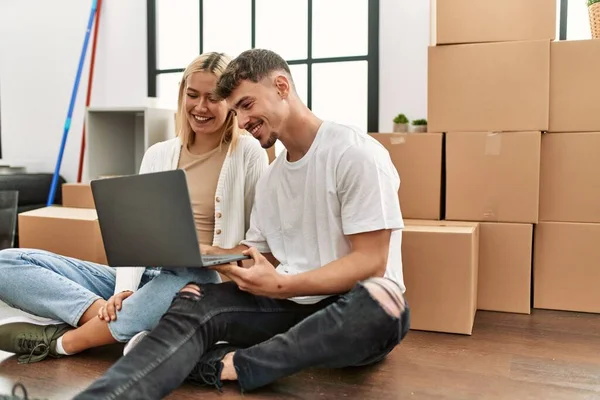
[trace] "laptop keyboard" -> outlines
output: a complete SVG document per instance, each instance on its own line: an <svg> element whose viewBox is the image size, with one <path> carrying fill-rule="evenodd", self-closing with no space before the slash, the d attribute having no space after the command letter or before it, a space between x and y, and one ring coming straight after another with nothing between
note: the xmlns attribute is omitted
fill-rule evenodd
<svg viewBox="0 0 600 400"><path fill-rule="evenodd" d="M221 259L228 257L227 255L202 255L202 259L204 260L208 260Z"/></svg>

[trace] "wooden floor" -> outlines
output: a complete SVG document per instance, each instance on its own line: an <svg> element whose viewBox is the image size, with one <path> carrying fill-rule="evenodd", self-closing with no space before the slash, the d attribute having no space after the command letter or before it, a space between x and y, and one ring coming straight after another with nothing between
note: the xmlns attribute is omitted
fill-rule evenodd
<svg viewBox="0 0 600 400"><path fill-rule="evenodd" d="M531 315L478 312L473 336L465 336L411 331L404 342L383 363L370 368L339 371L307 371L285 379L253 393L244 395L243 399L362 399L366 400L403 399L563 399L567 400L600 399L600 315L535 310ZM28 365L20 365L9 354L0 359L0 394L9 394L14 382L24 382L30 397L39 397L54 400L68 399L86 387L118 358L122 346L112 346L71 357ZM222 394L210 389L201 389L191 386L184 386L172 394L168 399L242 399L234 383L229 383Z"/></svg>

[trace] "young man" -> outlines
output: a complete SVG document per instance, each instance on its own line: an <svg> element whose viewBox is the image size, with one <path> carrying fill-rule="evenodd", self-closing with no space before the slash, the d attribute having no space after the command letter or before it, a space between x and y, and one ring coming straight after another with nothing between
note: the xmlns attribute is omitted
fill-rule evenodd
<svg viewBox="0 0 600 400"><path fill-rule="evenodd" d="M230 265L215 268L233 280L222 284L188 284L177 296L157 327L102 377L75 399L156 399L164 397L187 379L221 386L224 380L237 380L243 392L255 389L308 367L333 368L366 365L382 360L405 336L409 329L409 310L405 302L401 255L401 231L403 223L398 196L399 178L386 149L361 130L317 118L298 98L287 63L279 56L268 50L254 49L243 53L230 64L218 83L216 95L227 100L228 106L237 113L240 127L252 133L264 148L270 148L278 138L286 148L259 180L247 238L235 249L207 248L206 253L246 252L255 263L247 268ZM219 340L229 343L214 346Z"/></svg>

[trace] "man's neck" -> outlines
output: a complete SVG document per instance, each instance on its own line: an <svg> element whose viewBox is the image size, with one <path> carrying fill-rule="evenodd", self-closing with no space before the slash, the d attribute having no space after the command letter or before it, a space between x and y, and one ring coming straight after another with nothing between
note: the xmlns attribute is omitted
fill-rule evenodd
<svg viewBox="0 0 600 400"><path fill-rule="evenodd" d="M293 162L300 160L309 150L323 121L316 117L308 107L301 107L296 111L291 113L286 124L284 131L280 133L279 139L287 150L288 156L288 161Z"/></svg>

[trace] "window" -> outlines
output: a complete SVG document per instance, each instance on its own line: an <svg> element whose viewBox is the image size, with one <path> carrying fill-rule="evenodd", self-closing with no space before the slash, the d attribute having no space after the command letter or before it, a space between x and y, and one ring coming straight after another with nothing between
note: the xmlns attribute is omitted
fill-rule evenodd
<svg viewBox="0 0 600 400"><path fill-rule="evenodd" d="M559 35L557 36L557 40L584 40L592 38L587 4L587 0L557 0L559 28Z"/></svg>
<svg viewBox="0 0 600 400"><path fill-rule="evenodd" d="M587 0L568 1L567 22L567 40L583 40L592 38L587 4Z"/></svg>
<svg viewBox="0 0 600 400"><path fill-rule="evenodd" d="M222 51L234 57L244 50L251 48L268 48L278 53L288 61L297 90L301 98L319 117L357 126L370 132L378 132L378 76L379 0L284 0L176 0L148 0L148 97L158 97L158 103L165 107L176 108L178 86L185 66L199 53L211 51Z"/></svg>

